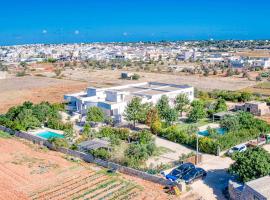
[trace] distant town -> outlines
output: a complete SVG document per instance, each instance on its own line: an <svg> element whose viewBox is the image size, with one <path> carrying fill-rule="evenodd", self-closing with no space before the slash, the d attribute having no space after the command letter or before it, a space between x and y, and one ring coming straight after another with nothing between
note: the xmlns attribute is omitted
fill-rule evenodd
<svg viewBox="0 0 270 200"><path fill-rule="evenodd" d="M137 200L146 199L212 200L217 199L247 200L251 199L262 200L270 199L270 42L266 40L226 40L222 41L207 40L201 41L115 43L65 44L44 44L9 46L0 46L0 184L4 189L0 195L0 199L44 199L133 199Z"/></svg>
<svg viewBox="0 0 270 200"><path fill-rule="evenodd" d="M70 61L77 60L81 61L92 60L115 60L138 61L150 61L171 60L182 61L199 62L215 64L216 63L227 63L234 67L253 66L266 67L270 65L268 61L270 55L261 55L260 58L251 54L246 56L239 54L238 57L235 53L241 52L247 50L252 50L256 49L265 50L270 50L270 41L267 40L263 41L230 41L218 41L211 40L207 41L193 41L171 42L157 42L119 43L101 43L79 44L62 44L56 45L42 44L30 45L4 46L0 47L0 61L7 63L25 62L29 63L34 62L42 62L47 60L45 59L53 59L57 61Z"/></svg>

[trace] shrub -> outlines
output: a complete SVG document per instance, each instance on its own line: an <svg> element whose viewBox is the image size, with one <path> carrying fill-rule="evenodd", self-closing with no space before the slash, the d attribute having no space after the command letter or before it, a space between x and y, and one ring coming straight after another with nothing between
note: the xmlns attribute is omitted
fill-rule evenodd
<svg viewBox="0 0 270 200"><path fill-rule="evenodd" d="M26 71L24 70L16 73L16 77L21 77L26 76Z"/></svg>
<svg viewBox="0 0 270 200"><path fill-rule="evenodd" d="M3 131L0 131L0 138L10 138L12 136L8 133Z"/></svg>
<svg viewBox="0 0 270 200"><path fill-rule="evenodd" d="M161 121L156 121L152 123L150 127L151 132L156 135L161 131L162 126Z"/></svg>
<svg viewBox="0 0 270 200"><path fill-rule="evenodd" d="M111 155L109 151L103 148L99 148L101 149L91 150L90 152L94 157L102 159L107 160L111 157Z"/></svg>
<svg viewBox="0 0 270 200"><path fill-rule="evenodd" d="M179 161L180 163L183 162L187 159L196 155L194 152L192 152L185 154L181 154L181 156L179 156Z"/></svg>
<svg viewBox="0 0 270 200"><path fill-rule="evenodd" d="M101 108L97 107L93 106L95 107L90 107L87 112L87 121L92 122L104 122L105 118L105 116L103 110Z"/></svg>
<svg viewBox="0 0 270 200"><path fill-rule="evenodd" d="M217 150L217 143L212 139L208 137L203 137L199 139L199 150L202 152L210 153L212 154L216 154Z"/></svg>
<svg viewBox="0 0 270 200"><path fill-rule="evenodd" d="M140 79L140 75L135 73L132 77L132 80L139 80Z"/></svg>
<svg viewBox="0 0 270 200"><path fill-rule="evenodd" d="M167 128L162 130L159 134L160 136L164 137L169 140L172 141L177 142L183 144L188 144L189 142L189 136L185 130L183 130L176 126L171 126Z"/></svg>
<svg viewBox="0 0 270 200"><path fill-rule="evenodd" d="M233 116L229 115L227 116L225 116L220 122L220 126L223 128L228 130L229 131L239 130L240 129L240 125L239 118L237 116L231 115Z"/></svg>
<svg viewBox="0 0 270 200"><path fill-rule="evenodd" d="M127 128L117 128L119 129L115 129L115 134L122 140L128 141L129 139L130 134L130 130Z"/></svg>
<svg viewBox="0 0 270 200"><path fill-rule="evenodd" d="M147 160L149 156L148 152L147 145L136 143L134 143L130 145L129 146L125 153L126 157L135 159L135 160L139 161L143 161Z"/></svg>
<svg viewBox="0 0 270 200"><path fill-rule="evenodd" d="M66 139L65 138L61 138L51 137L53 138L49 138L48 141L53 144L56 148L62 148L60 147L64 148L68 148L69 146L69 145Z"/></svg>

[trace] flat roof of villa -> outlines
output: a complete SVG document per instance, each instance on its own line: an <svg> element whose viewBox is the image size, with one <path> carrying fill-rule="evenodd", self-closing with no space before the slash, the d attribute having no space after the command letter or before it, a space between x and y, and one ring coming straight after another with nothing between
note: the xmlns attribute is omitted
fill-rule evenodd
<svg viewBox="0 0 270 200"><path fill-rule="evenodd" d="M175 91L178 91L182 89L192 88L191 86L185 85L180 85L163 83L153 82L148 82L148 83L137 85L126 85L128 86L120 89L118 90L132 93L136 95L151 95L149 96L155 95L167 93ZM108 89L109 91L109 88Z"/></svg>
<svg viewBox="0 0 270 200"><path fill-rule="evenodd" d="M171 92L182 90L182 89L193 88L192 86L186 85L181 85L164 83L154 82L144 82L142 83L137 83L119 86L106 88L96 88L98 91L103 91L112 92L114 91L120 93L122 92L127 94L125 98L129 100L129 96L134 97L132 96L137 96L146 97L150 98L155 95L162 95L168 93L173 93ZM93 100L94 97L87 97L87 93L86 92L82 92L81 93L77 93L65 96L73 96L77 97L77 98L85 101L89 100ZM103 101L104 103L111 104L113 104L105 101ZM90 89L95 89L95 88L89 87L87 88Z"/></svg>

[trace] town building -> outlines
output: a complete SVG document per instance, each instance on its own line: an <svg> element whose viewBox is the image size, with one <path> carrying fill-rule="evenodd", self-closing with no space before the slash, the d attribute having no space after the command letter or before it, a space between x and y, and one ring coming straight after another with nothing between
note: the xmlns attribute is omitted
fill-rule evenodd
<svg viewBox="0 0 270 200"><path fill-rule="evenodd" d="M190 101L193 101L194 97L194 88L190 86L186 85L180 85L163 83L153 82L142 82L144 83L139 83L120 86L107 88L100 88L88 87L85 91L78 93L65 95L64 98L67 103L66 109L71 112L81 113L79 114L85 115L89 107L96 106L102 108L102 109L106 115L113 118L115 122L121 122L125 119L122 116L127 105L134 97L140 97L143 103L151 103L155 105L161 97L162 95L166 95L170 99L170 103L173 104L176 96L182 93L186 94Z"/></svg>

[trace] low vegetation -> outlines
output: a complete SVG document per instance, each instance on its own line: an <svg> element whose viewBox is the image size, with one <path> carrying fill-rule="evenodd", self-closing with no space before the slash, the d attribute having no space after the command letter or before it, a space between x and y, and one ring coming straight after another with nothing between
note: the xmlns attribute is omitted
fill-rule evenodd
<svg viewBox="0 0 270 200"><path fill-rule="evenodd" d="M0 138L11 138L11 135L3 131L0 131Z"/></svg>
<svg viewBox="0 0 270 200"><path fill-rule="evenodd" d="M236 91L218 90L213 90L215 91L208 92L198 91L196 95L199 98L203 100L216 99L222 99L226 101L237 102L246 102L251 100L254 98L255 98L251 93L244 91Z"/></svg>

